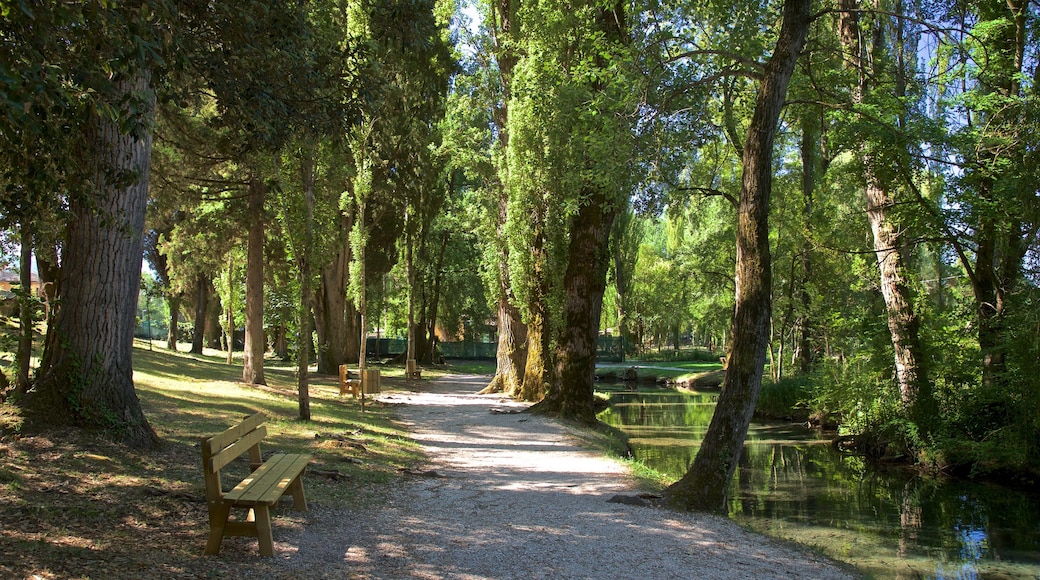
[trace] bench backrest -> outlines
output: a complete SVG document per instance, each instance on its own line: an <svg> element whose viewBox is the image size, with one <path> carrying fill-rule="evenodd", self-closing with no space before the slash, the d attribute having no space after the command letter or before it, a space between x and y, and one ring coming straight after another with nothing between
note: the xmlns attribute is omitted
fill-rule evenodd
<svg viewBox="0 0 1040 580"><path fill-rule="evenodd" d="M223 492L220 473L221 469L244 453L248 453L250 465L250 469L256 469L262 462L260 442L266 435L266 428L263 424L267 417L261 412L257 412L240 423L215 436L203 438L201 442L203 472L205 480L207 502L219 501L223 496Z"/></svg>

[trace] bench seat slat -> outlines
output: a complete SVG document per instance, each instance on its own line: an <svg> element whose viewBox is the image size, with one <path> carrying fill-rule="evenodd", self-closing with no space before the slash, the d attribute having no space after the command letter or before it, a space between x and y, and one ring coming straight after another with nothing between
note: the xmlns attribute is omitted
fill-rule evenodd
<svg viewBox="0 0 1040 580"><path fill-rule="evenodd" d="M232 490L224 495L224 501L236 505L244 506L261 505L275 505L279 499L297 476L304 471L310 460L310 455L286 454L275 454L248 476Z"/></svg>

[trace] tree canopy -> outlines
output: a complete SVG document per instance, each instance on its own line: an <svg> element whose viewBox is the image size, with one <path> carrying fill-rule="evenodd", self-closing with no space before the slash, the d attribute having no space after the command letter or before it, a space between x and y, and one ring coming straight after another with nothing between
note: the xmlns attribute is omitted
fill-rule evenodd
<svg viewBox="0 0 1040 580"><path fill-rule="evenodd" d="M25 285L35 256L47 290L38 303L23 294L11 393L40 422L104 429L141 448L158 444L134 392L132 347L143 256L163 298L168 348L222 348L246 384L263 384L265 359L295 361L301 420L310 420L308 373L335 374L341 364L367 364L370 336L407 340L405 358L435 364L451 342L493 344L498 370L485 389L536 403L535 410L595 424L594 378L602 341L618 339L617 356L681 356L695 349L729 365L708 445L670 497L679 507L719 510L761 387L799 381L801 406L841 428L864 453L967 473L1040 471L1039 319L1040 191L1037 157L1040 11L1032 2L766 0L736 3L481 0L472 4L341 0L212 2L155 0L134 4L94 2L0 2L0 231ZM36 364L32 330L41 318L48 332Z"/></svg>

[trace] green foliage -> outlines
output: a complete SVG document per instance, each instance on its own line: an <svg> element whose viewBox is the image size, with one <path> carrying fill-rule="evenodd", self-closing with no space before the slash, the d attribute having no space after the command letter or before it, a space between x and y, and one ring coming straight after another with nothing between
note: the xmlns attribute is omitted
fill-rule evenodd
<svg viewBox="0 0 1040 580"><path fill-rule="evenodd" d="M771 418L796 418L801 421L809 415L807 402L811 399L812 386L808 376L801 376L785 378L779 381L764 381L755 408L756 416Z"/></svg>

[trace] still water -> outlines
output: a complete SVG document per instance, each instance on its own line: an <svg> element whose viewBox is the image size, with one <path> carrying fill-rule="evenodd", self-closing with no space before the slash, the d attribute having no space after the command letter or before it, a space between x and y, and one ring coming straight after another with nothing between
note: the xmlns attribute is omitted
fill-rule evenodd
<svg viewBox="0 0 1040 580"><path fill-rule="evenodd" d="M753 423L738 470L730 487L730 517L759 531L812 546L877 578L1040 578L1040 494L1015 491L993 485L923 478L895 470L878 471L857 457L836 451L827 440L798 425ZM677 479L687 470L712 416L716 395L678 393L671 390L644 390L629 392L602 388L611 394L611 406L600 415L600 419L627 432L636 457L645 464Z"/></svg>

